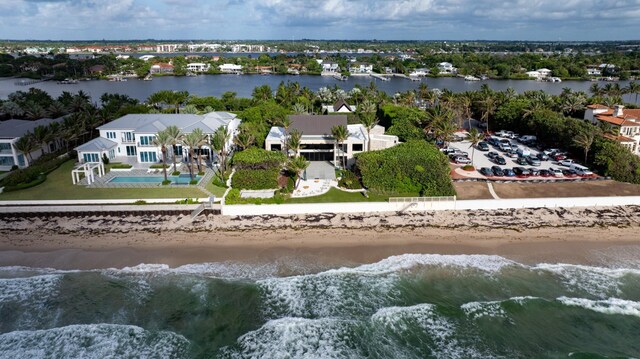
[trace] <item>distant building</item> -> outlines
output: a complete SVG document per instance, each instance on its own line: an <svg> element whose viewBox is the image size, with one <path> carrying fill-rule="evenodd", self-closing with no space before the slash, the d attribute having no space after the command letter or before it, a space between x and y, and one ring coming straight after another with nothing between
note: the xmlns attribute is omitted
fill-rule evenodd
<svg viewBox="0 0 640 359"><path fill-rule="evenodd" d="M55 119L45 118L34 121L16 119L12 119L0 122L0 171L9 171L15 164L20 168L24 168L29 166L29 156L19 151L15 148L15 143L22 137L33 131L37 126L48 126L54 122L62 123L63 117ZM61 144L61 139L54 139L48 143L44 152L52 152L58 150ZM43 150L39 148L30 153L30 157L35 160L42 154Z"/></svg>
<svg viewBox="0 0 640 359"><path fill-rule="evenodd" d="M585 120L589 120L594 124L601 122L606 123L618 130L618 135L607 134L605 137L618 142L622 145L627 148L633 153L640 156L640 109L629 109L625 110L623 105L617 105L612 109L606 106L597 104L587 106L584 117Z"/></svg>
<svg viewBox="0 0 640 359"><path fill-rule="evenodd" d="M352 113L356 111L356 106L351 106L347 104L344 100L340 99L333 105L324 105L323 108L323 112L328 113Z"/></svg>
<svg viewBox="0 0 640 359"><path fill-rule="evenodd" d="M209 70L210 66L209 64L203 63L191 63L187 64L187 71L200 73L201 72L205 72Z"/></svg>
<svg viewBox="0 0 640 359"><path fill-rule="evenodd" d="M366 74L373 72L373 65L368 64L358 63L357 62L352 64L349 67L349 72L353 74L363 74L368 73Z"/></svg>
<svg viewBox="0 0 640 359"><path fill-rule="evenodd" d="M440 74L453 74L457 73L457 68L454 67L453 64L452 64L448 62L442 62L437 65L437 69L438 68Z"/></svg>
<svg viewBox="0 0 640 359"><path fill-rule="evenodd" d="M242 67L241 65L231 64L222 64L224 65L219 65L218 67L221 72L228 73L239 73L242 71Z"/></svg>
<svg viewBox="0 0 640 359"><path fill-rule="evenodd" d="M172 64L164 63L159 63L151 66L150 71L151 74L172 74L174 71L174 67Z"/></svg>
<svg viewBox="0 0 640 359"><path fill-rule="evenodd" d="M322 62L321 64L323 73L324 72L340 72L340 67L338 63L328 62Z"/></svg>

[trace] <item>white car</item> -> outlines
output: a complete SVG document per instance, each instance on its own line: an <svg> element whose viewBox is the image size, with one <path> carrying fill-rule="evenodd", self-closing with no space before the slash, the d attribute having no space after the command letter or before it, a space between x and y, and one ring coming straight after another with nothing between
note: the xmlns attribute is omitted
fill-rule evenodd
<svg viewBox="0 0 640 359"><path fill-rule="evenodd" d="M563 174L561 170L559 169L550 167L548 170L549 170L554 177L563 177Z"/></svg>
<svg viewBox="0 0 640 359"><path fill-rule="evenodd" d="M560 150L555 148L551 148L551 149L544 150L543 153L549 156L552 156L550 155L558 152L562 152Z"/></svg>
<svg viewBox="0 0 640 359"><path fill-rule="evenodd" d="M467 164L471 163L471 161L470 159L466 157L459 156L455 158L454 161L459 164Z"/></svg>
<svg viewBox="0 0 640 359"><path fill-rule="evenodd" d="M564 166L569 167L573 164L574 164L574 160L570 159L564 159L564 160L559 161L560 165Z"/></svg>

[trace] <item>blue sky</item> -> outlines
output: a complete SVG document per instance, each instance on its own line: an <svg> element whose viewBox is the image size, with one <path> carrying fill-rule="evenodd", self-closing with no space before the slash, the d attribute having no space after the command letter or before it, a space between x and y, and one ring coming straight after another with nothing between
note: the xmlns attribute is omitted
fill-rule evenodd
<svg viewBox="0 0 640 359"><path fill-rule="evenodd" d="M631 40L640 38L640 0L313 0L55 0L0 0L0 38L7 39L69 40L132 39L309 39L450 40Z"/></svg>

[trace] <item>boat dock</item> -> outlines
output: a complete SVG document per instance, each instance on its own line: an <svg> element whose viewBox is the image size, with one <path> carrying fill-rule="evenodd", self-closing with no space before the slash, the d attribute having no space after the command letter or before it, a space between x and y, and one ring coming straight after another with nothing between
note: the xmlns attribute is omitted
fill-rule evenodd
<svg viewBox="0 0 640 359"><path fill-rule="evenodd" d="M42 82L49 80L47 79L30 79L28 80L25 79L17 81L14 84L18 86L26 86Z"/></svg>
<svg viewBox="0 0 640 359"><path fill-rule="evenodd" d="M398 77L406 79L412 81L421 81L421 78L420 78L416 76L409 76L402 74L393 74L394 77Z"/></svg>
<svg viewBox="0 0 640 359"><path fill-rule="evenodd" d="M389 77L385 76L381 74L375 73L371 73L370 76L383 81L390 81Z"/></svg>

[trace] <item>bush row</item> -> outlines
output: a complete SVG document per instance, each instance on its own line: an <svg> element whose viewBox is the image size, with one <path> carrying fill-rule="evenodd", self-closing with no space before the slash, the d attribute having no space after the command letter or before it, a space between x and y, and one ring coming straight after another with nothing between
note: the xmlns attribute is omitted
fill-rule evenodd
<svg viewBox="0 0 640 359"><path fill-rule="evenodd" d="M341 178L339 182L339 187L345 188L348 189L360 189L363 187L362 186L359 179L356 174L351 171L345 170L341 172Z"/></svg>
<svg viewBox="0 0 640 359"><path fill-rule="evenodd" d="M283 195L279 193L275 194L273 198L244 198L240 197L240 190L236 188L230 190L225 199L225 204L258 204L256 205L265 204L282 204L285 200Z"/></svg>
<svg viewBox="0 0 640 359"><path fill-rule="evenodd" d="M277 181L280 170L277 168L273 168L269 169L237 169L232 179L232 187L238 189L260 190L263 189L274 189L279 187Z"/></svg>
<svg viewBox="0 0 640 359"><path fill-rule="evenodd" d="M233 166L237 169L259 169L280 168L282 164L286 161L286 157L283 153L274 151L268 151L264 149L253 147L237 153L233 155L232 162Z"/></svg>
<svg viewBox="0 0 640 359"><path fill-rule="evenodd" d="M0 186L5 186L5 192L10 188L22 189L29 187L19 186L20 184L24 185L31 184L41 178L41 175L45 175L44 177L46 180L46 175L59 167L63 163L67 161L66 157L59 158L55 155L48 156L44 155L43 158L36 161L29 167L13 171L1 181ZM45 180L43 178L42 181L36 184L42 183Z"/></svg>

